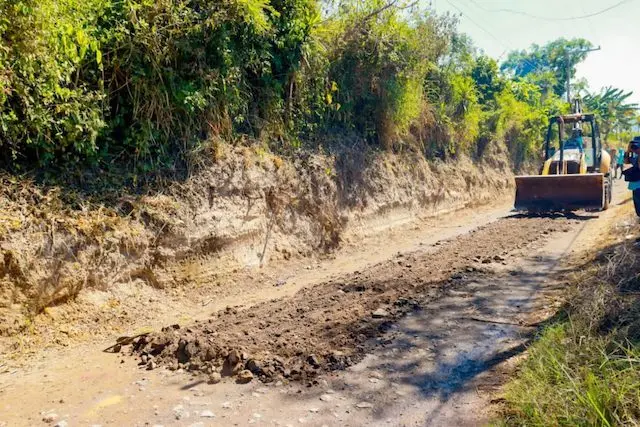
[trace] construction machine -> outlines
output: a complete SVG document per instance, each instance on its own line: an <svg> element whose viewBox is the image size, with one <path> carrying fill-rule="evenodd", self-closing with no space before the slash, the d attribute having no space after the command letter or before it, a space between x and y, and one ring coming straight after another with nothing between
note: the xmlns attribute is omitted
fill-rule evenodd
<svg viewBox="0 0 640 427"><path fill-rule="evenodd" d="M583 114L581 111L566 115L551 117L544 146L544 163L539 175L519 176L515 177L516 185L515 210L532 212L567 212L581 209L592 210L606 210L611 200L613 179L610 170L611 156L602 146L597 120L593 114ZM564 139L570 128L571 138Z"/></svg>

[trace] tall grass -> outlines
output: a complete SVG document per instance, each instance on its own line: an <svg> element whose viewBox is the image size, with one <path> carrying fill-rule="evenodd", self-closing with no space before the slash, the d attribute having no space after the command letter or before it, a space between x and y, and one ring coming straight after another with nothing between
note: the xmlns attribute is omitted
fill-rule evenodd
<svg viewBox="0 0 640 427"><path fill-rule="evenodd" d="M570 303L559 320L544 330L529 350L528 357L520 368L515 380L506 386L506 409L502 423L507 425L570 426L640 426L640 295L639 277L640 253L631 244L623 243L606 251L577 278L575 294L570 298Z"/></svg>
<svg viewBox="0 0 640 427"><path fill-rule="evenodd" d="M589 333L571 322L567 322L548 328L530 350L529 355L515 382L508 386L506 397L511 409L505 420L507 425L565 425L569 426L586 425L615 426L640 424L640 348L630 342L618 341L611 335L599 336Z"/></svg>

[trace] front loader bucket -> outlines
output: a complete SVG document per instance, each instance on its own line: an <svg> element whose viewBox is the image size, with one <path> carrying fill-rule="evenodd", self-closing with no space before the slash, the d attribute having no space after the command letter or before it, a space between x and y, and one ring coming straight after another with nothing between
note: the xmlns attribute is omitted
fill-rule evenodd
<svg viewBox="0 0 640 427"><path fill-rule="evenodd" d="M516 186L515 209L531 211L556 211L586 209L602 209L604 204L604 175L599 173L591 174L557 175L521 176L515 178Z"/></svg>

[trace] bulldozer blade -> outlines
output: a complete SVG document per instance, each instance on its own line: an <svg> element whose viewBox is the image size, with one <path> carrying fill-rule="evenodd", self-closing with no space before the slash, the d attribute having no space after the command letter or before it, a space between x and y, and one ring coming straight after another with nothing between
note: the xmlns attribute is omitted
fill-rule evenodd
<svg viewBox="0 0 640 427"><path fill-rule="evenodd" d="M602 209L604 204L604 175L599 173L594 174L522 176L515 177L516 186L515 209L531 211L560 211L584 209Z"/></svg>

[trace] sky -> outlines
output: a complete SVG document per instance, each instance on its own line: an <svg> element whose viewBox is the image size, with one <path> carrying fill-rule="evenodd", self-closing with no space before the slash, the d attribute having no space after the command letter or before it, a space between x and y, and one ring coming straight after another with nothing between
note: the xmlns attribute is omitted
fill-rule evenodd
<svg viewBox="0 0 640 427"><path fill-rule="evenodd" d="M496 59L504 59L510 50L525 49L534 43L542 44L560 37L569 38L584 38L601 47L600 51L590 53L585 61L578 66L578 78L586 78L590 85L590 89L597 91L606 86L611 86L635 92L629 100L640 104L640 0L423 0L439 13L449 12L461 15L459 29L471 36L477 46ZM612 9L590 18L559 21L557 19L575 18L599 12L611 7ZM510 8L511 12L499 11Z"/></svg>

